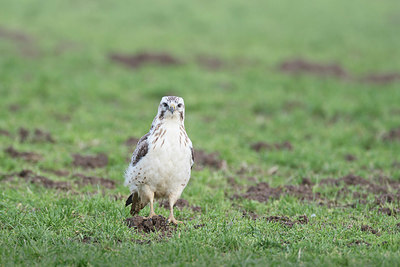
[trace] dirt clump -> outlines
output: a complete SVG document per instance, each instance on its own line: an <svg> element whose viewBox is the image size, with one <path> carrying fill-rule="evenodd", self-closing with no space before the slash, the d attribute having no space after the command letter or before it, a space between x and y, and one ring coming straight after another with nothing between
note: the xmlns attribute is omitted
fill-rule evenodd
<svg viewBox="0 0 400 267"><path fill-rule="evenodd" d="M108 163L108 156L102 153L93 156L89 155L84 156L84 155L77 154L73 154L73 160L74 158L73 165L75 166L79 166L85 168L98 168L105 167Z"/></svg>
<svg viewBox="0 0 400 267"><path fill-rule="evenodd" d="M392 83L398 81L400 81L400 73L397 73L394 72L390 73L372 73L367 75L360 79L363 82L374 84L387 84Z"/></svg>
<svg viewBox="0 0 400 267"><path fill-rule="evenodd" d="M29 131L26 129L21 127L20 129L19 127L18 134L21 144L23 142L25 142L29 135Z"/></svg>
<svg viewBox="0 0 400 267"><path fill-rule="evenodd" d="M174 204L174 208L177 208L181 210L184 208L189 208L193 210L191 211L197 212L201 212L201 207L197 206L194 206L190 205L188 201L184 199L178 199L176 203ZM159 203L159 206L169 210L169 202L168 200L164 200Z"/></svg>
<svg viewBox="0 0 400 267"><path fill-rule="evenodd" d="M253 220L257 220L259 217L259 215L253 211L243 210L242 209L242 213L243 217L248 217Z"/></svg>
<svg viewBox="0 0 400 267"><path fill-rule="evenodd" d="M74 174L73 177L76 178L76 182L77 184L82 186L93 185L100 185L106 188L110 189L114 189L116 184L116 182L112 180L105 178L91 176L87 176L82 174L77 173L79 174Z"/></svg>
<svg viewBox="0 0 400 267"><path fill-rule="evenodd" d="M176 226L171 226L168 222L166 218L161 215L156 215L158 216L152 216L154 217L148 219L141 216L137 216L129 218L128 217L125 221L126 225L130 228L133 228L140 233L144 233L157 232L161 233L161 235L165 236L169 236L176 230Z"/></svg>
<svg viewBox="0 0 400 267"><path fill-rule="evenodd" d="M50 173L51 173L59 177L66 177L70 175L70 172L66 170L57 170L47 169L44 168L40 170Z"/></svg>
<svg viewBox="0 0 400 267"><path fill-rule="evenodd" d="M400 141L400 127L399 127L391 129L389 132L388 132L383 135L382 138L383 141L391 142L392 141Z"/></svg>
<svg viewBox="0 0 400 267"><path fill-rule="evenodd" d="M302 59L294 59L292 60L288 60L281 63L278 68L282 72L288 74L296 75L301 74L311 74L317 76L333 77L340 78L346 78L349 76L345 70L339 65L334 63L330 63L326 64L313 62Z"/></svg>
<svg viewBox="0 0 400 267"><path fill-rule="evenodd" d="M8 40L14 43L19 50L22 56L33 57L38 55L39 53L38 49L34 43L34 39L30 36L29 35L19 31L3 28L5 27L0 27L0 39L3 39Z"/></svg>
<svg viewBox="0 0 400 267"><path fill-rule="evenodd" d="M6 130L2 129L0 129L0 135L6 136L10 136L10 132Z"/></svg>
<svg viewBox="0 0 400 267"><path fill-rule="evenodd" d="M27 161L33 162L37 162L42 159L42 157L41 155L34 152L21 152L16 150L11 146L10 146L4 150L5 152L13 158L21 158Z"/></svg>
<svg viewBox="0 0 400 267"><path fill-rule="evenodd" d="M200 170L206 167L210 167L216 169L227 169L227 164L225 160L220 159L219 153L218 152L208 153L204 151L199 149L195 149L194 152L194 160L195 164L194 164L197 170Z"/></svg>
<svg viewBox="0 0 400 267"><path fill-rule="evenodd" d="M379 235L378 231L375 230L371 227L367 225L362 225L361 227L361 231L365 232L369 232L378 236L380 236L380 233Z"/></svg>
<svg viewBox="0 0 400 267"><path fill-rule="evenodd" d="M400 209L396 208L390 209L392 208L384 207L380 207L378 210L380 213L385 214L389 216L394 216L400 213Z"/></svg>
<svg viewBox="0 0 400 267"><path fill-rule="evenodd" d="M38 184L50 189L69 190L71 187L69 183L68 182L60 181L55 181L51 180L46 177L38 175L34 173L30 170L22 170L21 172L9 174L5 176L5 180L8 181L14 180L15 176L23 179L33 184Z"/></svg>
<svg viewBox="0 0 400 267"><path fill-rule="evenodd" d="M268 183L260 182L254 186L250 186L246 192L242 194L237 194L233 196L233 199L244 198L258 201L259 202L267 202L271 199L278 199L282 196L286 196L286 195L298 197L301 200L313 200L320 199L320 193L312 193L312 187L308 185L289 185L277 187L270 187Z"/></svg>
<svg viewBox="0 0 400 267"><path fill-rule="evenodd" d="M33 134L29 133L31 132L25 128L21 127L20 127L18 131L18 134L20 142L22 143L28 140L32 142L45 142L54 143L55 141L49 132L46 132L42 130L38 129L34 129Z"/></svg>
<svg viewBox="0 0 400 267"><path fill-rule="evenodd" d="M251 149L255 150L253 151L259 152L263 150L270 150L268 151L275 150L289 150L289 151L293 150L293 146L292 145L289 141L285 141L281 143L268 143L260 141L261 142L257 142L251 145Z"/></svg>
<svg viewBox="0 0 400 267"><path fill-rule="evenodd" d="M123 143L128 147L136 147L137 143L138 143L139 139L135 137L130 137Z"/></svg>
<svg viewBox="0 0 400 267"><path fill-rule="evenodd" d="M261 182L254 186L250 186L246 192L240 195L234 195L233 198L244 198L254 200L261 202L268 202L270 198L276 199L280 198L280 197L283 192L282 188L271 188L268 183L262 182Z"/></svg>
<svg viewBox="0 0 400 267"><path fill-rule="evenodd" d="M217 70L223 67L224 63L221 59L212 56L204 55L199 55L198 57L197 55L196 61L200 66L210 70Z"/></svg>
<svg viewBox="0 0 400 267"><path fill-rule="evenodd" d="M362 240L356 240L351 242L347 245L350 246L359 245L363 245L370 246L371 244Z"/></svg>
<svg viewBox="0 0 400 267"><path fill-rule="evenodd" d="M351 154L346 154L344 157L345 160L349 162L356 161L357 159L357 157Z"/></svg>
<svg viewBox="0 0 400 267"><path fill-rule="evenodd" d="M53 143L55 142L53 138L49 132L46 132L39 129L35 129L34 132L32 139L33 142L46 142Z"/></svg>
<svg viewBox="0 0 400 267"><path fill-rule="evenodd" d="M292 227L296 224L308 224L309 220L307 216L306 215L302 215L298 217L297 220L292 221L289 217L285 216L270 216L265 218L266 221L271 222L280 223L291 228Z"/></svg>
<svg viewBox="0 0 400 267"><path fill-rule="evenodd" d="M165 53L158 53L142 52L144 53L139 53L131 55L125 54L114 53L109 55L110 60L117 63L122 64L130 68L135 69L139 68L147 64L152 64L162 66L178 65L181 64L181 61L169 54Z"/></svg>

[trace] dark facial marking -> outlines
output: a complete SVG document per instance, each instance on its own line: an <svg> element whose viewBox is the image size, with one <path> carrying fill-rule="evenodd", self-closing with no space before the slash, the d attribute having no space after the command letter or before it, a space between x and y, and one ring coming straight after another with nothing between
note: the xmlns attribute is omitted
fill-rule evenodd
<svg viewBox="0 0 400 267"><path fill-rule="evenodd" d="M161 112L159 116L160 121L161 120L165 117L164 116L165 111L164 110L162 111Z"/></svg>

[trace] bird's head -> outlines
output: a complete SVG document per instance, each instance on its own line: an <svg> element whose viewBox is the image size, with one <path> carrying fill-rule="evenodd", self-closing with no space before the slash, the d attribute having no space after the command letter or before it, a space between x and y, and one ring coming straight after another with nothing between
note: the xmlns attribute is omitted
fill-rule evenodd
<svg viewBox="0 0 400 267"><path fill-rule="evenodd" d="M160 104L158 110L158 117L160 120L167 119L172 119L181 120L183 123L184 117L184 113L185 109L184 102L183 98L175 96L165 96L161 99Z"/></svg>

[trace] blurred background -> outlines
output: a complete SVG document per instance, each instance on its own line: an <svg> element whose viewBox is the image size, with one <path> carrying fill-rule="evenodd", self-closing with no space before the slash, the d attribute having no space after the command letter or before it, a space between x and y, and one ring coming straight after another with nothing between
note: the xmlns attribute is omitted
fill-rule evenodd
<svg viewBox="0 0 400 267"><path fill-rule="evenodd" d="M11 144L21 149L34 149L45 156L39 165L63 167L71 162L70 152L94 153L103 152L109 155L108 176L119 178L133 147L126 148L123 144L130 137L140 137L148 131L162 95L180 95L186 100L186 128L195 146L210 152L216 151L232 166L246 162L268 167L275 164L284 165L283 174L293 168L308 174L315 172L333 174L343 170L343 156L349 153L359 158L361 165L389 166L397 158L398 142L381 142L393 131L394 139L398 138L396 130L400 125L400 2L396 0L376 1L369 0L301 1L165 1L92 1L30 0L8 1L2 0L0 14L0 103L1 107L0 128L14 138L2 137L2 149ZM41 129L52 134L56 144L20 144L16 136L20 127ZM291 153L277 151L259 154L253 146L258 141L274 145L289 142L293 149ZM13 169L17 164L3 156L5 169Z"/></svg>

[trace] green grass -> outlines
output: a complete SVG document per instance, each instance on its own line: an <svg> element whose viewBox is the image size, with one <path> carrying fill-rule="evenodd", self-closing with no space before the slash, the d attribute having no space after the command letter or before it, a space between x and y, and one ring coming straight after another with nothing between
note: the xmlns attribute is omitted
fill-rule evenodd
<svg viewBox="0 0 400 267"><path fill-rule="evenodd" d="M54 1L2 1L0 23L0 128L10 131L10 136L0 135L0 173L5 174L29 169L50 179L68 181L71 177L58 177L43 169L64 170L109 178L116 181L117 187L111 190L93 186L81 187L75 186L69 191L59 191L27 183L22 179L11 181L0 180L0 265L166 265L232 265L236 266L257 265L373 265L396 266L400 264L400 218L380 213L368 204L359 204L354 208L330 207L288 196L267 203L231 198L237 192L226 181L233 176L244 187L255 184L235 173L244 165L251 170L241 176L252 176L273 186L298 185L304 176L314 182L353 173L372 181L382 176L399 181L400 168L392 163L400 160L400 141L384 142L381 135L400 125L400 83L382 84L361 83L357 79L369 73L400 72L399 2L363 0L347 1L188 1ZM122 200L114 200L113 195L128 196L129 190L123 186L123 173L133 149L125 147L124 142L130 136L140 137L148 131L161 97L170 94L183 96L186 106L186 128L195 148L218 153L228 163L228 170L195 170L182 198L202 208L201 214L188 209L176 210L176 218L186 222L169 238L160 239L157 234L143 235L130 230L123 222L130 215ZM283 60L300 58L323 63L337 62L354 78L349 80L308 75L292 76L278 72L277 67ZM166 52L180 59L185 64L165 67L150 65L134 70L112 63L107 55L111 53L135 53L142 51ZM310 220L309 224L290 227L260 219L255 221L242 216L241 206L262 216L283 215L293 218L305 214ZM107 167L89 170L72 167L73 153L91 154L104 152L110 159ZM56 143L20 143L16 133L21 126L31 130L37 128L51 132ZM291 141L293 150L255 152L249 148L254 141L275 142ZM20 151L34 151L44 156L38 163L11 158L4 151L9 145ZM195 64L198 54L219 58L226 64L221 69L210 70ZM24 33L33 39L25 43L5 37L4 30ZM339 188L314 186L314 190L332 198ZM359 230L364 223L379 231L379 236ZM351 197L338 199L338 206L354 202ZM347 154L356 155L357 161L349 162L343 158ZM268 169L278 165L278 173L268 176ZM169 211L156 207L156 212L167 217ZM369 244L348 245L360 239ZM150 240L150 244L139 244L134 240ZM17 111L10 111L11 106L19 106ZM400 208L396 202L387 207ZM371 193L368 198L372 203L375 196ZM140 215L148 215L148 207ZM199 224L206 224L201 228L193 228Z"/></svg>

